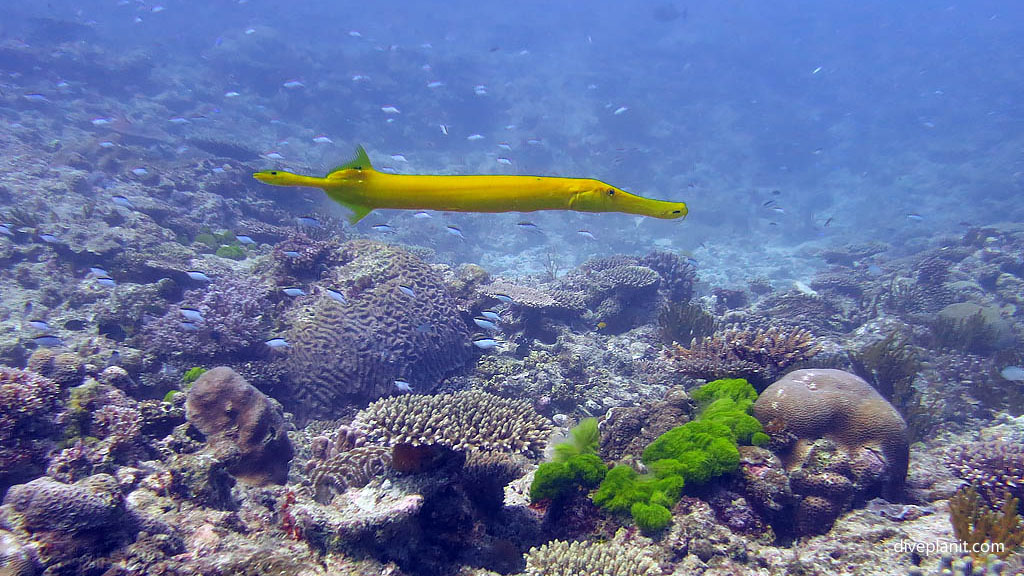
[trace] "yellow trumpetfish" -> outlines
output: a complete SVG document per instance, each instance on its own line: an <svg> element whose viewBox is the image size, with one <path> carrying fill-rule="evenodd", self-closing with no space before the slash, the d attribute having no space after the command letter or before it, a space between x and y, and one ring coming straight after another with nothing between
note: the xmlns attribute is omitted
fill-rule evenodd
<svg viewBox="0 0 1024 576"><path fill-rule="evenodd" d="M314 187L323 189L331 199L351 210L350 222L355 224L375 208L469 212L528 212L540 210L570 210L586 212L618 212L667 219L683 218L687 215L686 203L648 199L635 195L595 179L509 175L406 175L382 173L374 170L363 147L359 145L355 159L333 170L325 177L311 177L278 170L255 172L252 177L264 183L280 186Z"/></svg>

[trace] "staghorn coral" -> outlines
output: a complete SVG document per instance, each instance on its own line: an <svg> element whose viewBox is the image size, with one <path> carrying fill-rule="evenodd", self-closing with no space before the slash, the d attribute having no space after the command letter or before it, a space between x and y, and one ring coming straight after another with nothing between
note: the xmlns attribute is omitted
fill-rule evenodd
<svg viewBox="0 0 1024 576"><path fill-rule="evenodd" d="M188 392L186 400L186 419L204 435L217 458L227 462L229 471L233 476L250 484L261 486L270 483L285 484L293 451L285 430L285 424L280 405L246 382L238 373L227 367L217 367L202 374Z"/></svg>
<svg viewBox="0 0 1024 576"><path fill-rule="evenodd" d="M582 541L569 542L555 540L538 547L532 548L525 556L527 564L523 576L576 576L582 574L613 574L617 576L654 576L662 574L658 563L641 548L634 546L624 546L617 543L598 543Z"/></svg>
<svg viewBox="0 0 1024 576"><path fill-rule="evenodd" d="M956 475L970 484L990 507L997 508L1001 507L1007 495L1020 500L1024 499L1024 446L1018 443L1001 440L991 440L958 445L950 449L946 456L947 463Z"/></svg>
<svg viewBox="0 0 1024 576"><path fill-rule="evenodd" d="M13 484L35 477L45 469L47 456L52 447L51 437L55 434L57 426L57 414L60 409L59 387L54 381L31 371L0 366L0 493Z"/></svg>
<svg viewBox="0 0 1024 576"><path fill-rule="evenodd" d="M496 451L534 456L543 451L551 427L544 418L537 414L528 401L501 398L481 391L462 391L454 393L430 396L408 395L384 398L372 403L357 415L354 425L365 430L369 439L391 446L400 444L421 445L439 445L462 451Z"/></svg>
<svg viewBox="0 0 1024 576"><path fill-rule="evenodd" d="M665 349L662 356L671 363L674 370L685 375L710 381L721 378L743 378L754 384L755 388L762 388L793 364L808 360L820 352L820 345L816 344L811 333L802 329L788 331L773 327L766 330L753 331L743 330L728 330L700 341L694 340L688 349L676 344Z"/></svg>
<svg viewBox="0 0 1024 576"><path fill-rule="evenodd" d="M992 509L982 501L979 494L969 485L950 498L950 519L957 539L969 545L970 550L980 549L983 544L986 550L990 549L997 557L1006 558L1024 543L1024 523L1018 513L1018 498L1006 497L999 509ZM979 555L975 558L979 560L984 558ZM998 543L1000 547L992 547Z"/></svg>
<svg viewBox="0 0 1024 576"><path fill-rule="evenodd" d="M374 242L359 240L344 244L348 263L331 270L322 285L345 295L345 303L335 300L321 290L290 312L291 330L286 334L290 345L287 358L295 396L309 416L332 414L340 404L377 398L394 390L394 380L406 380L418 391L431 391L443 377L462 367L472 354L469 333L443 283L442 277L427 264L404 250Z"/></svg>

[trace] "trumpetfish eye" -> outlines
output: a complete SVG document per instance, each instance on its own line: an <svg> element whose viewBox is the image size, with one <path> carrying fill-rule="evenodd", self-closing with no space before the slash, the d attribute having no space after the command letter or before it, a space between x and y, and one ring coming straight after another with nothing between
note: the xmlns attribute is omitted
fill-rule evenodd
<svg viewBox="0 0 1024 576"><path fill-rule="evenodd" d="M615 192L616 191L612 188L608 188L607 192L609 196L614 196Z"/></svg>

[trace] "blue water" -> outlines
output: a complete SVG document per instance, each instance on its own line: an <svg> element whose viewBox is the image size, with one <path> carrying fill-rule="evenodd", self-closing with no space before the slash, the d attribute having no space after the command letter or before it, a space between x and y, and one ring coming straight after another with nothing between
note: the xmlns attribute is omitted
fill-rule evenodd
<svg viewBox="0 0 1024 576"><path fill-rule="evenodd" d="M356 143L366 145L378 166L408 173L510 173L597 177L638 194L690 203L690 215L683 224L635 220L621 215L540 214L530 216L568 265L592 254L645 251L658 239L663 247L691 251L717 243L791 246L811 241L827 244L883 239L898 243L959 231L964 224L1021 219L1020 195L1024 182L1020 151L1023 35L1019 10L999 3L679 3L661 2L576 4L460 2L437 5L395 2L303 4L285 9L276 2L169 3L93 2L9 3L2 36L6 42L56 50L94 50L110 61L125 58L139 61L122 74L97 75L74 69L8 70L4 91L49 93L56 106L83 99L99 114L113 109L179 138L200 131L284 157L253 164L319 173L345 160ZM451 260L485 259L538 244L513 227L521 217L456 215L445 219L467 232L468 245L451 244L439 225L416 234L450 252ZM409 214L376 214L363 224L408 222ZM305 203L328 210L316 192L301 192ZM167 122L181 116L200 118L178 126ZM580 229L593 232L596 240L580 242ZM315 136L326 136L332 143L314 144Z"/></svg>

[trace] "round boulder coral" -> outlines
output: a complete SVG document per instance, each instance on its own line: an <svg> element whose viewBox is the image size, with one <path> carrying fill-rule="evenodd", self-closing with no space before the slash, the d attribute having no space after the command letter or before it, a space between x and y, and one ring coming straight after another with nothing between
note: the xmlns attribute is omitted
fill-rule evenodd
<svg viewBox="0 0 1024 576"><path fill-rule="evenodd" d="M272 483L282 484L286 481L293 449L285 431L285 423L280 405L266 396L231 368L219 367L203 373L189 391L186 400L186 419L207 437L208 442L218 458L228 463L228 470L232 476L250 484L261 485Z"/></svg>
<svg viewBox="0 0 1024 576"><path fill-rule="evenodd" d="M771 446L781 457L789 476L797 506L796 528L800 533L819 532L828 529L836 516L855 503L880 493L891 499L898 496L906 476L909 454L909 444L905 422L896 410L863 379L844 371L828 369L808 369L791 372L767 388L754 403L753 411L772 438Z"/></svg>

